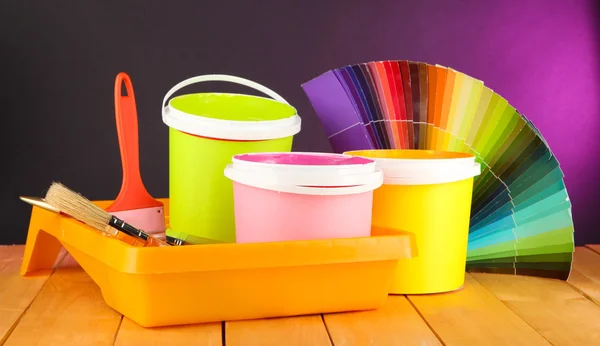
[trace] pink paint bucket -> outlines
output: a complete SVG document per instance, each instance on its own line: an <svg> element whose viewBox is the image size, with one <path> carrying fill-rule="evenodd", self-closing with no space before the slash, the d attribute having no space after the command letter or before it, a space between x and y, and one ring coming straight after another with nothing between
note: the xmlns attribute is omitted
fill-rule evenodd
<svg viewBox="0 0 600 346"><path fill-rule="evenodd" d="M373 195L373 191L384 183L382 173L371 159L340 154L292 152L294 153L257 153L237 155L233 157L233 162L225 168L225 176L233 181L236 242L241 243L362 237L370 236Z"/></svg>

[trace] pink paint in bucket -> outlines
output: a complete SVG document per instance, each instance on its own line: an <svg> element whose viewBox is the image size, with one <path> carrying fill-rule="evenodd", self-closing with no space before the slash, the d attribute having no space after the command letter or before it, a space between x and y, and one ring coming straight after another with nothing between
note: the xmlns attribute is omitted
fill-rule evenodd
<svg viewBox="0 0 600 346"><path fill-rule="evenodd" d="M257 153L237 155L233 157L233 162L225 170L225 175L233 181L236 234L236 242L241 243L363 237L370 236L373 195L373 191L383 183L382 171L376 169L374 160L341 154L311 153Z"/></svg>

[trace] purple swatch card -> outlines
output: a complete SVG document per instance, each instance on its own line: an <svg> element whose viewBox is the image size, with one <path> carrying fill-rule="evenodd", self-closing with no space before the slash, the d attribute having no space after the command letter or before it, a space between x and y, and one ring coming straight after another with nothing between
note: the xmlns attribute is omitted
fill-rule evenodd
<svg viewBox="0 0 600 346"><path fill-rule="evenodd" d="M334 73L338 79L339 82L342 86L346 92L348 97L352 103L367 132L372 144L376 147L377 142L377 138L375 134L375 130L367 114L363 100L359 94L356 88L352 78L349 73L347 69L343 68L341 69L334 70Z"/></svg>
<svg viewBox="0 0 600 346"><path fill-rule="evenodd" d="M372 134L372 140L376 148L381 148L382 144L381 139L378 133L378 129L374 118L372 113L371 113L367 98L361 85L357 75L354 70L353 66L345 66L340 72L344 75L346 83L352 92L354 96L358 96L357 103L361 104L364 116L368 121L370 134Z"/></svg>
<svg viewBox="0 0 600 346"><path fill-rule="evenodd" d="M350 150L359 149L373 149L374 147L363 123L362 122L346 92L333 72L330 71L305 83L302 86L314 109L322 124L332 146L334 152L339 153Z"/></svg>
<svg viewBox="0 0 600 346"><path fill-rule="evenodd" d="M391 143L385 122L384 112L381 108L380 99L372 76L367 64L359 64L360 70L362 74L361 80L365 89L365 94L369 101L372 108L372 113L376 122L378 130L380 131L379 135L382 139L383 149L391 149Z"/></svg>

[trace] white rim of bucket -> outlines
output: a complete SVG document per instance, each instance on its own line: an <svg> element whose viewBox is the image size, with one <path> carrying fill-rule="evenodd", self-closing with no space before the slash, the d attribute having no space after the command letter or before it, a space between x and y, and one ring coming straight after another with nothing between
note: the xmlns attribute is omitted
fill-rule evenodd
<svg viewBox="0 0 600 346"><path fill-rule="evenodd" d="M163 122L170 127L183 132L205 137L234 140L263 140L281 138L292 136L300 132L301 126L301 119L298 115L297 110L278 94L272 90L255 82L239 77L220 74L213 74L189 78L173 86L166 94L161 105ZM208 118L183 112L171 106L171 101L166 105L167 100L176 92L182 88L193 84L208 81L220 81L240 84L257 90L267 95L276 101L290 106L295 110L296 114L285 119L258 121L239 121ZM244 96L264 99L268 98L251 95Z"/></svg>
<svg viewBox="0 0 600 346"><path fill-rule="evenodd" d="M479 175L481 172L480 164L476 163L471 163L470 165L462 164L447 165L434 170L423 171L423 169L419 170L403 171L404 175L391 175L388 170L384 169L384 184L393 185L421 185L440 184L454 182L464 180ZM399 173L397 171L393 173Z"/></svg>
<svg viewBox="0 0 600 346"><path fill-rule="evenodd" d="M247 172L234 169L230 164L225 168L224 175L235 182L254 187L273 191L307 195L321 195L326 196L355 194L372 191L383 185L383 174L380 170L370 173L369 179L364 179L362 185L335 187L319 187L301 186L274 180L273 178L257 172ZM326 186L319 182L318 186ZM343 185L338 182L335 186Z"/></svg>
<svg viewBox="0 0 600 346"><path fill-rule="evenodd" d="M329 165L303 165L272 163L250 161L241 159L238 157L250 156L273 155L321 156L333 156L342 157L350 159L358 157L343 154L300 152L262 152L258 153L252 153L235 155L232 159L232 167L239 170L251 172L259 172L263 174L275 174L286 175L290 177L296 176L303 181L301 184L323 184L326 178L334 180L326 185L337 186L344 184L334 179L346 179L376 172L376 161L366 158L360 158L371 161L369 163L361 164ZM306 180L308 179L317 179L315 180Z"/></svg>
<svg viewBox="0 0 600 346"><path fill-rule="evenodd" d="M471 157L432 159L408 159L397 158L399 159L391 158L374 158L367 156L362 156L358 155L356 156L373 159L377 162L377 167L383 169L387 172L385 173L410 171L410 170L437 169L444 169L448 167L456 167L458 164L461 167L475 165L475 156Z"/></svg>
<svg viewBox="0 0 600 346"><path fill-rule="evenodd" d="M380 175L383 176L383 172L379 170L374 170L371 172L364 172L355 174L339 175L334 174L332 175L323 174L316 172L308 173L290 172L277 172L273 171L269 172L261 172L236 169L231 163L225 168L236 172L233 173L237 177L247 175L251 177L259 177L275 184L302 186L340 187L364 185L381 180Z"/></svg>
<svg viewBox="0 0 600 346"><path fill-rule="evenodd" d="M456 162L456 163L423 164L413 163L403 163L396 165L378 165L377 167L381 169L385 172L385 176L391 178L419 177L424 175L427 176L433 174L430 172L435 172L434 175L442 174L445 172L449 172L453 175L455 171L464 171L469 169L474 166L480 164L473 162L467 162L460 163Z"/></svg>

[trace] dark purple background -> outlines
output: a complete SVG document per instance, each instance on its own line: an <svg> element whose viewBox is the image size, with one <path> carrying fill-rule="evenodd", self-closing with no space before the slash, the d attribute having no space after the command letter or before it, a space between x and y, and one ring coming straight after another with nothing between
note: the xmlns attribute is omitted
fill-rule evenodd
<svg viewBox="0 0 600 346"><path fill-rule="evenodd" d="M124 70L132 77L138 103L142 174L150 192L157 197L168 196L167 131L160 118L159 102L170 87L189 76L213 73L226 73L248 78L274 89L296 107L303 118L303 128L294 145L295 151L330 151L327 139L300 85L324 71L352 63L389 59L404 59L443 64L482 80L525 114L541 130L562 165L573 204L577 244L600 242L594 200L600 200L598 137L600 130L600 9L597 0L409 1L217 1L48 1L14 0L0 3L0 58L4 69L0 75L4 123L2 176L4 184L0 197L3 226L0 243L24 243L30 208L18 200L18 195L42 195L52 180L59 180L92 199L113 199L118 193L121 175L113 111L113 82L117 73ZM187 87L185 91L249 91L221 84Z"/></svg>

